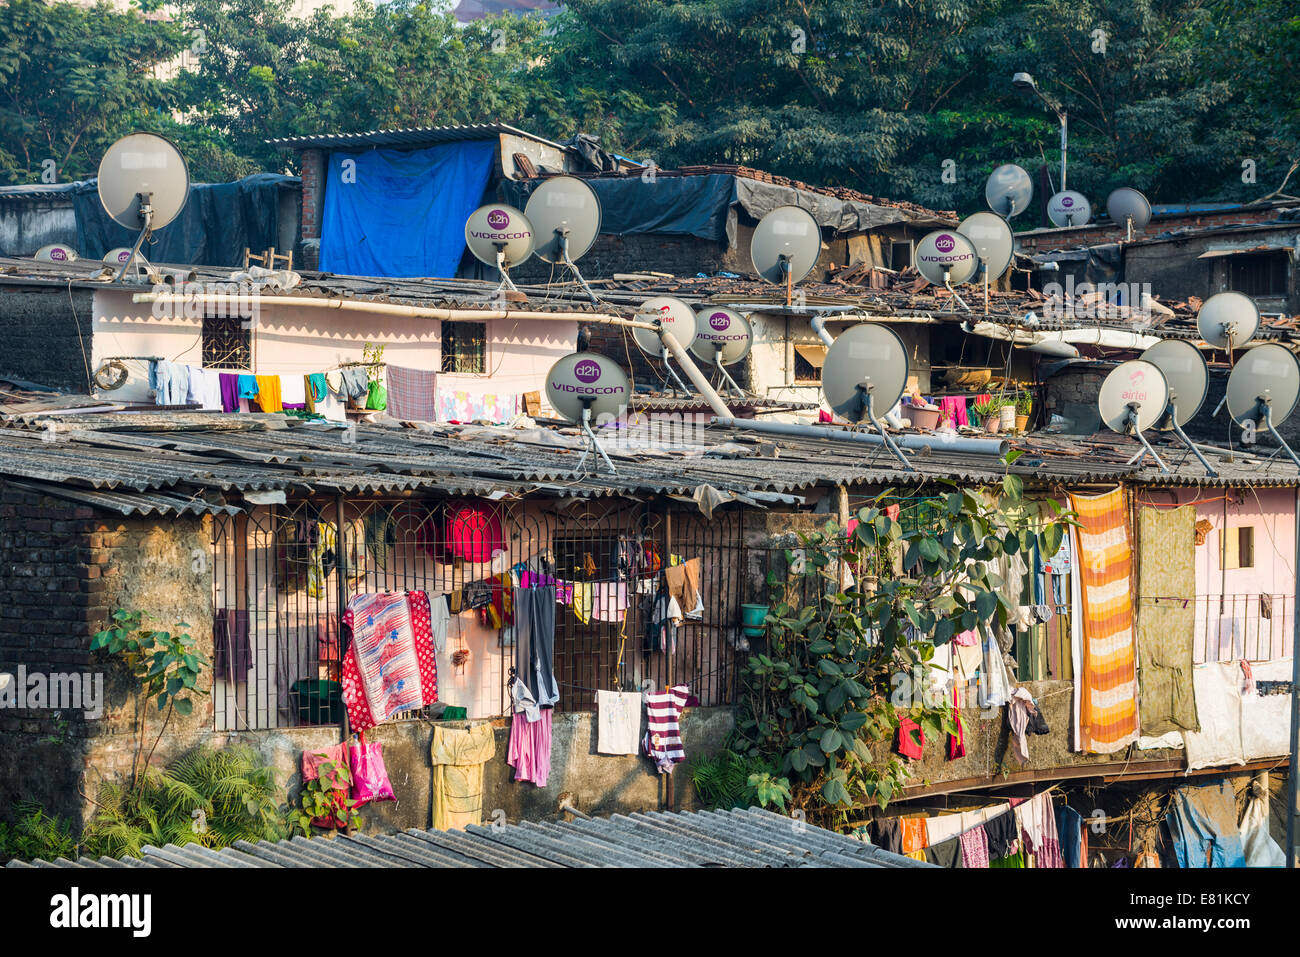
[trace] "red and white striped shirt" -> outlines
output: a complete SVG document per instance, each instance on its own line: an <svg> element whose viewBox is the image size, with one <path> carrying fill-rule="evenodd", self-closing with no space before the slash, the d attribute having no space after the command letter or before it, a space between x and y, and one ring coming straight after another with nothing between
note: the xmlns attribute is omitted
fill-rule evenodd
<svg viewBox="0 0 1300 957"><path fill-rule="evenodd" d="M670 773L674 764L683 760L685 755L680 734L679 719L689 695L689 686L679 685L670 688L664 693L646 693L644 697L647 713L648 730L643 742L645 753L654 760L661 774Z"/></svg>

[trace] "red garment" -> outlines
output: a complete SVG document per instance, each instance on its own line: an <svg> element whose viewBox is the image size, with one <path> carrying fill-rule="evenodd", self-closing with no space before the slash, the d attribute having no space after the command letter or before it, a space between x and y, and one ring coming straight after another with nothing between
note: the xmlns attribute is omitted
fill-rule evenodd
<svg viewBox="0 0 1300 957"><path fill-rule="evenodd" d="M395 714L424 707L437 701L437 676L431 624L431 608L427 592L414 591L405 593L361 594L350 600L340 624L352 636L344 656L342 675L343 695L352 732L360 732L392 718Z"/></svg>
<svg viewBox="0 0 1300 957"><path fill-rule="evenodd" d="M490 561L496 552L506 550L499 516L490 503L469 499L448 502L440 541L436 522L432 514L423 524L418 534L425 552L435 559L447 556L477 563Z"/></svg>
<svg viewBox="0 0 1300 957"><path fill-rule="evenodd" d="M919 760L922 756L924 741L924 733L920 726L910 718L905 717L900 720L899 730L898 751L903 756Z"/></svg>
<svg viewBox="0 0 1300 957"><path fill-rule="evenodd" d="M953 691L954 710L957 727L957 734L948 734L947 745L947 755L949 761L966 756L966 750L964 744L964 726L960 711L958 707L959 696L956 687Z"/></svg>

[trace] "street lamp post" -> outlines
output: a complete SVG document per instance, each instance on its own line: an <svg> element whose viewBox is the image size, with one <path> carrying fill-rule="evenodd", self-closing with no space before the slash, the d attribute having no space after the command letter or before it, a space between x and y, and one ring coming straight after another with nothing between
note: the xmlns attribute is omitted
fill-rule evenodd
<svg viewBox="0 0 1300 957"><path fill-rule="evenodd" d="M1045 95L1038 87L1032 75L1025 72L1018 72L1013 77L1012 82L1013 88L1032 92L1056 115L1060 124L1060 150L1061 154L1060 191L1065 191L1067 187L1068 125L1068 114L1060 107Z"/></svg>

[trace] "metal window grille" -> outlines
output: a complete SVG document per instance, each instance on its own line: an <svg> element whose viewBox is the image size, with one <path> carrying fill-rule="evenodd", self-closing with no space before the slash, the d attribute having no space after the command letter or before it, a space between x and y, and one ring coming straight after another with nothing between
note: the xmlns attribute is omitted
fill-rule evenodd
<svg viewBox="0 0 1300 957"><path fill-rule="evenodd" d="M207 368L251 370L252 360L252 330L247 320L239 316L205 315L202 320L202 365Z"/></svg>
<svg viewBox="0 0 1300 957"><path fill-rule="evenodd" d="M486 322L443 321L442 325L441 352L441 372L448 373L484 374L487 370Z"/></svg>

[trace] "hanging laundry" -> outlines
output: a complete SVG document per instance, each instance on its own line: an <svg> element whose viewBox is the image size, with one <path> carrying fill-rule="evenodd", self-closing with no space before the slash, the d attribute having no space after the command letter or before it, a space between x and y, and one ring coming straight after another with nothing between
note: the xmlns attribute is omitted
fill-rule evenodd
<svg viewBox="0 0 1300 957"><path fill-rule="evenodd" d="M952 695L954 707L954 719L957 729L955 734L949 734L947 738L947 760L953 760L967 756L964 742L965 725L960 709L960 696L958 689L954 686Z"/></svg>
<svg viewBox="0 0 1300 957"><path fill-rule="evenodd" d="M989 855L991 859L1005 858L1015 853L1020 843L1019 829L1014 811L1008 807L1006 810L988 819L983 826L987 839Z"/></svg>
<svg viewBox="0 0 1300 957"><path fill-rule="evenodd" d="M189 384L189 367L166 360L158 360L150 362L149 387L154 393L157 404L167 406L182 406L188 404Z"/></svg>
<svg viewBox="0 0 1300 957"><path fill-rule="evenodd" d="M924 817L904 817L899 820L902 837L902 854L920 860L924 859L924 850L927 845L926 822Z"/></svg>
<svg viewBox="0 0 1300 957"><path fill-rule="evenodd" d="M598 725L597 752L602 754L631 755L637 753L637 741L639 736L642 695L637 692L622 693L614 691L598 690L596 694Z"/></svg>
<svg viewBox="0 0 1300 957"><path fill-rule="evenodd" d="M556 602L562 604L572 604L574 593L574 586L572 582L563 581L551 575L525 570L520 575L520 587L527 588L546 586L553 586L556 590Z"/></svg>
<svg viewBox="0 0 1300 957"><path fill-rule="evenodd" d="M1139 705L1141 734L1156 737L1172 731L1199 731L1193 676L1193 649L1196 629L1195 506L1188 505L1173 509L1146 507L1139 510L1137 628Z"/></svg>
<svg viewBox="0 0 1300 957"><path fill-rule="evenodd" d="M352 731L362 731L390 719L399 712L423 707L437 701L436 659L433 641L429 596L421 590L402 593L371 593L359 595L350 600L342 620L343 628L351 630L351 640L346 651L343 668L343 694Z"/></svg>
<svg viewBox="0 0 1300 957"><path fill-rule="evenodd" d="M523 682L532 698L544 707L553 706L559 699L558 685L554 675L555 605L555 589L551 586L541 586L533 588L513 588L513 601L515 620L514 667L518 677Z"/></svg>
<svg viewBox="0 0 1300 957"><path fill-rule="evenodd" d="M312 373L304 376L304 388L308 411L317 411L317 407L323 403L328 395L328 389L324 373Z"/></svg>
<svg viewBox="0 0 1300 957"><path fill-rule="evenodd" d="M258 386L257 377L250 374L240 374L238 377L239 397L243 399L255 399L258 394Z"/></svg>
<svg viewBox="0 0 1300 957"><path fill-rule="evenodd" d="M305 410L307 406L306 381L304 377L293 375L278 377L280 383L282 408L288 410Z"/></svg>
<svg viewBox="0 0 1300 957"><path fill-rule="evenodd" d="M1065 864L1057 829L1056 816L1051 796L1048 791L1042 791L1016 808L1018 822L1027 845L1026 850L1033 855L1034 866L1038 868L1064 868Z"/></svg>
<svg viewBox="0 0 1300 957"><path fill-rule="evenodd" d="M699 587L700 575L700 560L695 558L677 565L672 565L664 569L665 581L670 594L675 600L687 618L701 619L703 611L702 598Z"/></svg>
<svg viewBox="0 0 1300 957"><path fill-rule="evenodd" d="M1062 866L1068 868L1086 867L1086 855L1084 839L1085 831L1082 815L1068 805L1064 805L1057 811L1057 825L1062 857Z"/></svg>
<svg viewBox="0 0 1300 957"><path fill-rule="evenodd" d="M240 407L239 375L232 373L218 373L222 412L232 413L238 411Z"/></svg>
<svg viewBox="0 0 1300 957"><path fill-rule="evenodd" d="M654 599L647 630L647 639L645 650L649 652L664 651L671 655L675 653L678 629L685 621L677 601L666 591L661 591Z"/></svg>
<svg viewBox="0 0 1300 957"><path fill-rule="evenodd" d="M387 411L394 418L408 421L437 422L436 396L436 372L389 365L387 369Z"/></svg>
<svg viewBox="0 0 1300 957"><path fill-rule="evenodd" d="M367 397L369 389L369 377L365 368L361 366L351 366L340 370L340 392L343 398L355 401Z"/></svg>
<svg viewBox="0 0 1300 957"><path fill-rule="evenodd" d="M431 747L431 761L433 768L432 797L432 827L439 830L460 829L482 823L484 765L495 755L495 737L491 725L485 723L462 729L440 726L434 726Z"/></svg>
<svg viewBox="0 0 1300 957"><path fill-rule="evenodd" d="M575 616L581 624L586 624L590 622L592 612L593 600L592 584L585 582L573 582L573 601L571 606Z"/></svg>
<svg viewBox="0 0 1300 957"><path fill-rule="evenodd" d="M878 818L875 822L876 837L875 844L879 847L896 854L902 854L902 831L898 818Z"/></svg>
<svg viewBox="0 0 1300 957"><path fill-rule="evenodd" d="M250 638L249 615L246 609L219 609L216 613L213 629L214 652L213 665L214 677L223 680L246 681L248 673L253 666Z"/></svg>
<svg viewBox="0 0 1300 957"><path fill-rule="evenodd" d="M953 868L964 867L964 861L961 842L959 837L952 837L942 842L928 844L924 850L925 860L938 867Z"/></svg>
<svg viewBox="0 0 1300 957"><path fill-rule="evenodd" d="M600 621L622 621L627 609L627 585L622 582L598 582L592 584L592 619Z"/></svg>
<svg viewBox="0 0 1300 957"><path fill-rule="evenodd" d="M283 407L281 397L280 376L276 375L269 376L256 376L257 384L257 391L256 400L260 411L266 413L283 412Z"/></svg>
<svg viewBox="0 0 1300 957"><path fill-rule="evenodd" d="M988 868L990 864L989 846L986 832L983 825L977 825L961 832L959 839L961 844L962 862L964 868Z"/></svg>
<svg viewBox="0 0 1300 957"><path fill-rule="evenodd" d="M197 367L189 367L189 386L187 400L190 404L196 404L205 410L216 411L222 408L220 384L220 376L217 372Z"/></svg>
<svg viewBox="0 0 1300 957"><path fill-rule="evenodd" d="M310 596L317 599L324 598L327 593L327 579L337 561L337 535L336 528L331 522L317 522L316 527L315 539L311 549L307 571L307 591Z"/></svg>
<svg viewBox="0 0 1300 957"><path fill-rule="evenodd" d="M491 503L470 499L448 502L446 507L443 539L450 557L477 563L490 561L496 553L505 550L504 538L499 516ZM433 555L433 537L425 537L423 528L420 536L426 543L426 548Z"/></svg>
<svg viewBox="0 0 1300 957"><path fill-rule="evenodd" d="M515 782L529 781L542 788L547 785L551 764L552 708L539 706L526 686L517 677L512 684L512 697L515 701L508 748L507 764L515 769Z"/></svg>
<svg viewBox="0 0 1300 957"><path fill-rule="evenodd" d="M897 751L902 755L917 761L922 758L924 742L924 733L919 724L909 717L903 717L900 721L898 732Z"/></svg>
<svg viewBox="0 0 1300 957"><path fill-rule="evenodd" d="M685 756L679 724L681 712L685 707L689 694L689 689L686 685L673 686L662 693L645 693L644 700L646 708L648 728L642 743L644 751L655 763L660 774L671 773L673 765L682 761Z"/></svg>
<svg viewBox="0 0 1300 957"><path fill-rule="evenodd" d="M1037 709L1029 692L1023 686L1015 690L1009 701L1008 720L1011 731L1012 752L1018 763L1024 765L1028 763L1029 758L1026 732L1031 713L1036 715Z"/></svg>
<svg viewBox="0 0 1300 957"><path fill-rule="evenodd" d="M999 707L1008 703L1010 699L1012 681L1007 669L1003 654L990 629L985 641L979 693L979 701L982 708Z"/></svg>
<svg viewBox="0 0 1300 957"><path fill-rule="evenodd" d="M1245 854L1237 818L1235 790L1229 780L1225 779L1217 783L1204 786L1186 786L1176 789L1166 819L1173 840L1174 852L1180 868L1245 867Z"/></svg>
<svg viewBox="0 0 1300 957"><path fill-rule="evenodd" d="M620 535L614 545L611 560L612 566L617 569L617 575L620 579L629 580L636 576L639 572L641 550L637 542L627 535Z"/></svg>

